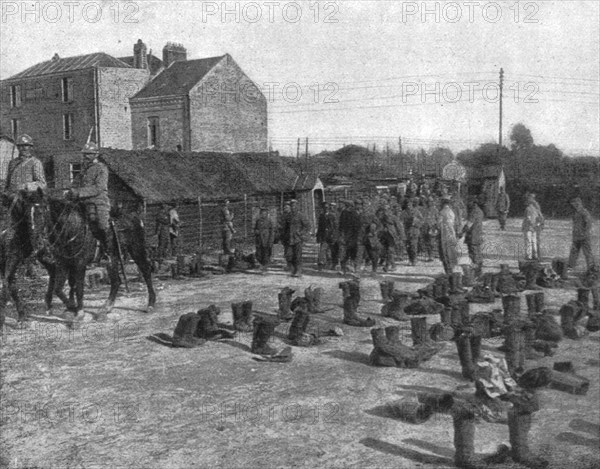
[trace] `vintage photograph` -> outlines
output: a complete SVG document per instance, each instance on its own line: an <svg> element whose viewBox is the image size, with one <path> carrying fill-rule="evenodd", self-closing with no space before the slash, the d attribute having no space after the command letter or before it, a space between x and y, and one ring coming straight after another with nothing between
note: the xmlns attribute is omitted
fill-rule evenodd
<svg viewBox="0 0 600 469"><path fill-rule="evenodd" d="M370 468L375 469L600 469L600 3L593 1L298 0L268 1L140 0L0 1L0 469Z"/></svg>

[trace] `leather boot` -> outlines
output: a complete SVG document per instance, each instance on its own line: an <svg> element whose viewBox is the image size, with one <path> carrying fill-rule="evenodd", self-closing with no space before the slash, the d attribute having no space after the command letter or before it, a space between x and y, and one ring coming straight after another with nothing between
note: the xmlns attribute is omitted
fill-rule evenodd
<svg viewBox="0 0 600 469"><path fill-rule="evenodd" d="M468 410L461 410L453 409L452 413L453 415L454 439L455 453L454 462L456 467L464 469L484 469L489 468L489 463L484 457L476 455L474 450L475 428L475 413Z"/></svg>
<svg viewBox="0 0 600 469"><path fill-rule="evenodd" d="M299 308L295 310L295 315L292 321L288 335L288 339L292 342L293 345L300 346L309 346L313 344L312 336L306 333L310 320L310 314L303 308Z"/></svg>
<svg viewBox="0 0 600 469"><path fill-rule="evenodd" d="M278 295L279 308L278 311L278 317L280 320L287 321L291 320L295 316L291 309L292 297L295 291L288 287L284 287Z"/></svg>
<svg viewBox="0 0 600 469"><path fill-rule="evenodd" d="M395 367L396 365L396 361L392 354L383 352L388 348L389 342L388 338L386 336L386 331L382 328L375 328L371 330L371 334L374 348L369 357L369 363L374 366Z"/></svg>
<svg viewBox="0 0 600 469"><path fill-rule="evenodd" d="M505 345L506 349L505 354L507 364L509 371L513 376L523 371L524 363L524 353L525 340L524 329L522 321L516 320L505 327Z"/></svg>
<svg viewBox="0 0 600 469"><path fill-rule="evenodd" d="M561 323L561 327L564 335L571 339L576 339L580 337L576 329L575 324L575 318L578 314L578 305L574 302L569 302L561 307L560 311Z"/></svg>
<svg viewBox="0 0 600 469"><path fill-rule="evenodd" d="M455 338L458 354L462 370L462 376L470 381L474 380L475 373L475 369L471 347L471 340L469 332L463 331L457 331L457 334Z"/></svg>
<svg viewBox="0 0 600 469"><path fill-rule="evenodd" d="M545 297L544 292L535 292L534 295L536 308L536 312L541 313L544 309L545 301Z"/></svg>
<svg viewBox="0 0 600 469"><path fill-rule="evenodd" d="M344 316L343 322L348 325L356 327L371 327L375 325L375 321L369 317L365 319L360 318L357 313L357 307L358 305L355 299L351 297L345 299L343 304Z"/></svg>
<svg viewBox="0 0 600 469"><path fill-rule="evenodd" d="M254 327L253 338L251 348L252 353L260 355L274 355L278 351L268 345L269 340L273 334L276 327L279 323L278 318L270 318L263 316L257 316L254 322Z"/></svg>
<svg viewBox="0 0 600 469"><path fill-rule="evenodd" d="M505 324L509 324L515 320L519 318L520 312L520 297L516 295L507 295L502 297L502 301L504 312L504 320Z"/></svg>
<svg viewBox="0 0 600 469"><path fill-rule="evenodd" d="M462 275L461 273L453 272L450 276L449 280L450 282L450 286L449 293L452 294L460 294L465 292L465 291L462 287Z"/></svg>
<svg viewBox="0 0 600 469"><path fill-rule="evenodd" d="M391 299L391 293L393 290L394 286L394 282L389 280L385 280L387 281L380 282L380 289L382 297L383 303L387 303L392 300Z"/></svg>
<svg viewBox="0 0 600 469"><path fill-rule="evenodd" d="M242 303L242 316L241 321L237 330L244 332L249 332L253 330L253 305L252 301L246 301Z"/></svg>
<svg viewBox="0 0 600 469"><path fill-rule="evenodd" d="M175 329L172 342L173 347L190 348L199 346L207 342L203 339L196 337L197 328L201 317L195 313L188 313L181 316Z"/></svg>
<svg viewBox="0 0 600 469"><path fill-rule="evenodd" d="M321 298L323 293L323 289L319 287L314 289L310 286L305 289L305 297L308 302L308 313L313 314L323 313L321 306Z"/></svg>
<svg viewBox="0 0 600 469"><path fill-rule="evenodd" d="M382 328L373 328L371 332L374 348L370 355L369 362L375 366L392 366L400 368L417 368L420 362L427 360L433 356L434 352L422 348L416 349L403 345L397 338L399 335L399 328L391 328L387 331ZM386 334L389 334L390 340Z"/></svg>
<svg viewBox="0 0 600 469"><path fill-rule="evenodd" d="M528 436L531 428L532 414L529 412L524 412L519 409L519 406L515 406L508 410L509 439L511 446L511 456L514 461L532 469L544 469L549 465L548 461L533 455L529 449Z"/></svg>
<svg viewBox="0 0 600 469"><path fill-rule="evenodd" d="M525 297L526 299L528 316L534 316L537 312L537 307L535 295L536 294L532 293L530 294L526 294Z"/></svg>
<svg viewBox="0 0 600 469"><path fill-rule="evenodd" d="M235 330L241 330L237 328L241 326L243 315L242 308L242 304L241 302L239 303L233 303L231 304L233 320L233 326Z"/></svg>
<svg viewBox="0 0 600 469"><path fill-rule="evenodd" d="M411 323L411 332L413 343L413 347L423 346L428 344L430 340L427 333L427 317L414 317L410 319Z"/></svg>
<svg viewBox="0 0 600 469"><path fill-rule="evenodd" d="M454 335L454 330L451 325L451 311L452 311L450 307L445 307L443 311L440 314L440 323L433 325L430 329L429 333L432 340L437 341L449 341L453 339Z"/></svg>
<svg viewBox="0 0 600 469"><path fill-rule="evenodd" d="M523 267L525 278L525 290L538 290L541 288L537 284L538 275L540 268L539 263L535 262L526 262Z"/></svg>
<svg viewBox="0 0 600 469"><path fill-rule="evenodd" d="M393 318L399 321L406 321L410 319L405 313L404 308L408 305L410 298L409 294L403 292L395 291L391 293L391 298L390 302L381 307L381 312L382 316L387 317Z"/></svg>
<svg viewBox="0 0 600 469"><path fill-rule="evenodd" d="M589 311L590 297L591 290L588 288L579 288L577 289L578 297L577 295L577 300L582 306L586 315Z"/></svg>
<svg viewBox="0 0 600 469"><path fill-rule="evenodd" d="M463 286L467 287L471 287L474 285L475 281L475 270L472 266L468 265L461 265L463 272L462 280Z"/></svg>

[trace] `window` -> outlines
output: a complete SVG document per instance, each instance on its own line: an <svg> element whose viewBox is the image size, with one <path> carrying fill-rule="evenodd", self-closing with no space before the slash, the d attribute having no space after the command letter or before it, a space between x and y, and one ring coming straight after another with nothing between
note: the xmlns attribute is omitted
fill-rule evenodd
<svg viewBox="0 0 600 469"><path fill-rule="evenodd" d="M11 119L11 131L13 138L17 139L16 138L19 134L19 120L17 119Z"/></svg>
<svg viewBox="0 0 600 469"><path fill-rule="evenodd" d="M62 78L61 82L62 90L62 101L65 102L69 102L73 101L73 82L72 78L64 77L66 78Z"/></svg>
<svg viewBox="0 0 600 469"><path fill-rule="evenodd" d="M21 105L22 98L21 93L21 85L13 85L10 87L11 93L11 107L20 107Z"/></svg>
<svg viewBox="0 0 600 469"><path fill-rule="evenodd" d="M159 148L159 117L148 117L148 146L150 147Z"/></svg>
<svg viewBox="0 0 600 469"><path fill-rule="evenodd" d="M69 113L65 114L63 114L63 136L64 140L71 140L73 136L73 115Z"/></svg>
<svg viewBox="0 0 600 469"><path fill-rule="evenodd" d="M71 163L70 166L70 182L73 183L78 181L82 170L82 164L80 163Z"/></svg>

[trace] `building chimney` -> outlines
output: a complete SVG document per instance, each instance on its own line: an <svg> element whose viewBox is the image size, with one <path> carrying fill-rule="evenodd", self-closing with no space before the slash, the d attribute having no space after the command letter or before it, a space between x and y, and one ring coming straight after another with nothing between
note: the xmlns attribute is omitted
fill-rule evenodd
<svg viewBox="0 0 600 469"><path fill-rule="evenodd" d="M147 50L146 46L140 38L136 43L133 48L134 54L133 67L140 69L146 69L148 64L147 63Z"/></svg>
<svg viewBox="0 0 600 469"><path fill-rule="evenodd" d="M163 67L167 68L173 63L177 61L187 61L187 51L183 45L178 43L174 43L168 42L163 49Z"/></svg>

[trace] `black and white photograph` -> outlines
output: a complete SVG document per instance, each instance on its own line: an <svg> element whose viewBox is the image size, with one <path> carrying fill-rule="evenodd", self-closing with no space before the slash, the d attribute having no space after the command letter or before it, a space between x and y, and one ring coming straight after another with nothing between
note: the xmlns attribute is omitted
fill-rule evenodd
<svg viewBox="0 0 600 469"><path fill-rule="evenodd" d="M0 1L0 469L322 469L600 469L600 3L595 1L297 0L143 0Z"/></svg>

